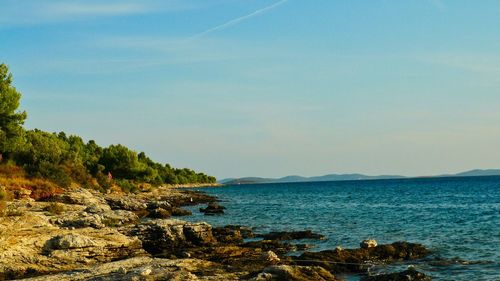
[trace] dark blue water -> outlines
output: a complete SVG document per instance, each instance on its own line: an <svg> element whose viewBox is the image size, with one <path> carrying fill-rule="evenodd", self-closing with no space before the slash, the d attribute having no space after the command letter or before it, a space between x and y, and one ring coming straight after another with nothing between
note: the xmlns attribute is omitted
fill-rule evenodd
<svg viewBox="0 0 500 281"><path fill-rule="evenodd" d="M359 247L359 242L368 238L374 238L381 244L404 240L424 244L433 251L432 260L410 263L418 269L429 274L436 280L500 280L500 177L478 177L474 178L452 178L327 182L279 184L243 185L202 189L208 193L218 196L227 210L223 216L204 216L195 211L190 220L204 220L216 226L235 224L255 227L256 232L282 231L310 229L327 236L327 241L308 241L316 244L314 250L332 249L339 245L344 248ZM382 272L405 268L410 264L401 264L395 266L376 266L373 271ZM343 276L350 280L358 280L357 276ZM446 260L438 263L434 259Z"/></svg>

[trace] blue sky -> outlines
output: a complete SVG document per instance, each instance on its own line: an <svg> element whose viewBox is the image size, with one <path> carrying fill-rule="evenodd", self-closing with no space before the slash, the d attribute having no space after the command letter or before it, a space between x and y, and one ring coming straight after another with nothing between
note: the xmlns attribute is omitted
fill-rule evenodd
<svg viewBox="0 0 500 281"><path fill-rule="evenodd" d="M14 75L16 87L23 93L22 107L30 113L26 127L76 134L104 145L121 143L149 154L153 159L180 167L190 167L219 177L307 175L358 172L369 174L429 175L478 168L500 168L500 2L493 0L472 1L420 0L311 1L293 0L218 0L70 1L0 0L0 61L8 64Z"/></svg>

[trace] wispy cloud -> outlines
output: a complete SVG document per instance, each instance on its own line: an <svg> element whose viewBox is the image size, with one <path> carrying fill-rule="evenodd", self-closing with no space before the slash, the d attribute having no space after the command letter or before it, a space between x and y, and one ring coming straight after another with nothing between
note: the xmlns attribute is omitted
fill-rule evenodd
<svg viewBox="0 0 500 281"><path fill-rule="evenodd" d="M0 26L5 26L28 25L67 21L79 20L96 17L130 15L156 12L175 11L192 8L193 3L189 1L172 0L166 1L149 0L137 1L125 0L121 1L103 0L99 1L93 0L86 1L78 0L67 0L41 1L27 0L23 1L5 0L2 4L0 11Z"/></svg>
<svg viewBox="0 0 500 281"><path fill-rule="evenodd" d="M496 76L500 75L500 56L493 54L482 54L460 53L449 53L447 54L432 54L425 56L419 57L424 61L453 68L476 73L483 75L489 75Z"/></svg>
<svg viewBox="0 0 500 281"><path fill-rule="evenodd" d="M142 4L136 3L87 3L77 2L71 3L71 2L58 3L55 3L45 6L42 12L46 14L57 16L70 16L101 15L114 15L131 14L142 13L148 11L148 7Z"/></svg>
<svg viewBox="0 0 500 281"><path fill-rule="evenodd" d="M428 2L436 8L441 11L444 11L446 9L446 5L441 1L443 0L427 0Z"/></svg>
<svg viewBox="0 0 500 281"><path fill-rule="evenodd" d="M253 12L246 15L235 18L228 21L224 23L208 29L195 35L190 37L190 39L193 39L198 38L217 31L220 30L236 25L241 22L262 14L267 12L289 1L287 0L281 0L273 4L260 9L256 10Z"/></svg>

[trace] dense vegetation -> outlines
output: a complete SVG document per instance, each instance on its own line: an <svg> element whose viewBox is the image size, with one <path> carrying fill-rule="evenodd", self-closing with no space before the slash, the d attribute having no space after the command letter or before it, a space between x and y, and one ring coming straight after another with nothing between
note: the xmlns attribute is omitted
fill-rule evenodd
<svg viewBox="0 0 500 281"><path fill-rule="evenodd" d="M39 130L26 130L22 127L28 114L18 111L21 95L12 84L12 75L5 64L0 64L0 165L9 165L23 170L29 178L38 178L47 179L61 187L67 187L73 182L104 191L116 185L127 191L133 191L142 184L156 185L169 184L214 183L216 178L201 173L197 173L189 169L176 169L167 164L156 163L142 152L138 153L120 144L107 147L101 147L92 140L85 142L81 137L72 135L68 136L64 132L56 133L50 133Z"/></svg>

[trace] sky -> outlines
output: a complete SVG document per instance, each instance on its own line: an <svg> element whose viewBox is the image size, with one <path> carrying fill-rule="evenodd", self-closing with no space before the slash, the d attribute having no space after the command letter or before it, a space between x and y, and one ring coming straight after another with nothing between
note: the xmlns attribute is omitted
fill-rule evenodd
<svg viewBox="0 0 500 281"><path fill-rule="evenodd" d="M411 176L431 175L480 168L500 168L500 2L496 0L355 0L351 1L331 0L119 0L44 0L0 0L0 61L9 65L17 89L23 94L22 107L29 115L25 127L52 131L64 131L104 145L120 143L147 154L157 161L204 172L219 178L251 176L277 177L295 174L310 176L334 173L397 174Z"/></svg>

